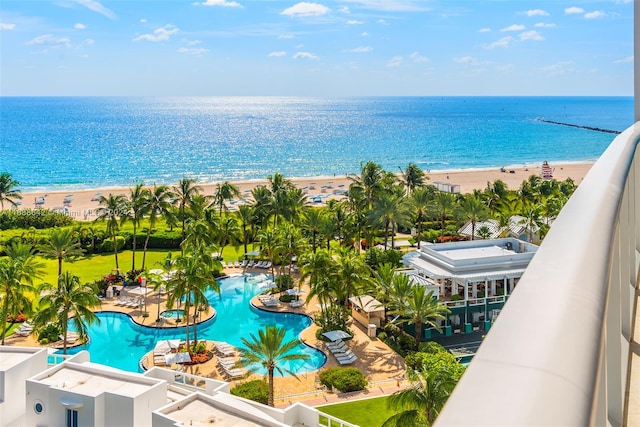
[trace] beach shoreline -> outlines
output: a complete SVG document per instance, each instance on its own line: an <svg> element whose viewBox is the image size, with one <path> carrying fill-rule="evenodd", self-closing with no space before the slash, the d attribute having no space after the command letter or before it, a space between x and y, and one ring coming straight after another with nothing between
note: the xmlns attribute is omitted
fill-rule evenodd
<svg viewBox="0 0 640 427"><path fill-rule="evenodd" d="M45 208L46 209L63 210L77 220L92 220L96 218L95 211L99 206L97 199L100 195L117 194L128 195L131 187L107 187L77 190L63 189L52 191L28 191L22 193L23 198L19 209ZM509 166L502 168L462 169L425 171L429 184L442 184L455 187L463 194L485 189L490 182L501 180L511 189L518 189L523 181L534 175L540 176L542 161L539 165ZM297 187L303 189L307 197L321 206L328 199L343 198L342 192L347 190L351 181L346 175L328 176L289 178ZM550 163L554 178L560 181L570 178L578 185L590 169L594 162L565 162L561 163ZM241 198L249 198L251 189L259 185L268 185L267 178L241 181L232 181L240 190ZM197 183L203 190L203 194L210 196L215 192L215 187L219 182ZM71 203L64 203L66 198ZM38 203L39 199L45 202Z"/></svg>

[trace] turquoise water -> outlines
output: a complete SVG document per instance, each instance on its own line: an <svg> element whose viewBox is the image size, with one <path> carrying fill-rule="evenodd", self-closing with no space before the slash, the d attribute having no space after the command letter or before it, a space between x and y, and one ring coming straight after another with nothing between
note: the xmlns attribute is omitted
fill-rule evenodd
<svg viewBox="0 0 640 427"><path fill-rule="evenodd" d="M26 189L60 189L126 186L140 182L174 184L186 175L205 181L261 179L277 171L291 177L343 175L358 172L363 161L374 160L391 172L412 162L425 169L433 170L494 167L529 164L538 165L543 161L589 161L597 159L613 139L614 135L540 122L541 119L620 131L633 124L633 97L373 97L334 99L274 97L186 97L164 98L98 97L0 97L0 172L10 172Z"/></svg>
<svg viewBox="0 0 640 427"><path fill-rule="evenodd" d="M166 310L161 312L160 314L160 318L167 319L175 319L183 317L184 313L184 310L180 309L172 309L170 310Z"/></svg>
<svg viewBox="0 0 640 427"><path fill-rule="evenodd" d="M207 340L224 341L236 347L242 347L241 337L249 338L250 334L257 335L257 331L268 325L276 325L286 330L285 341L296 339L302 331L312 323L309 317L292 313L272 313L253 308L249 303L252 297L264 290L257 286L268 278L264 275L235 276L219 280L221 294L211 291L208 296L211 305L217 312L217 316L197 327L198 340ZM113 312L97 313L101 323L91 325L88 332L90 340L87 345L74 348L69 353L87 350L91 353L91 361L133 372L139 372L138 364L141 357L154 348L157 341L167 339L185 339L185 328L158 329L137 325L125 314ZM311 357L305 361L295 361L287 362L282 367L301 374L319 369L326 362L326 356L322 352L301 343L294 351L307 354ZM147 301L149 312L154 313L153 297Z"/></svg>

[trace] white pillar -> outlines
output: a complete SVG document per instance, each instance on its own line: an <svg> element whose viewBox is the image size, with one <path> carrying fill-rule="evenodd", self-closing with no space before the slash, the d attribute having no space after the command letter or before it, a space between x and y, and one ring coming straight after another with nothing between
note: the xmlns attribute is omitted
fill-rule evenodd
<svg viewBox="0 0 640 427"><path fill-rule="evenodd" d="M477 298L477 282L473 282L472 287L472 298Z"/></svg>
<svg viewBox="0 0 640 427"><path fill-rule="evenodd" d="M503 280L503 285L504 295L507 296L509 295L508 288L508 284L507 281L509 280L505 277Z"/></svg>
<svg viewBox="0 0 640 427"><path fill-rule="evenodd" d="M466 281L463 285L464 294L464 298L462 298L466 301L468 298L468 284Z"/></svg>
<svg viewBox="0 0 640 427"><path fill-rule="evenodd" d="M451 282L451 292L452 296L454 295L458 295L458 287L457 283L453 280Z"/></svg>
<svg viewBox="0 0 640 427"><path fill-rule="evenodd" d="M491 283L491 295L494 296L496 295L496 280L492 280Z"/></svg>

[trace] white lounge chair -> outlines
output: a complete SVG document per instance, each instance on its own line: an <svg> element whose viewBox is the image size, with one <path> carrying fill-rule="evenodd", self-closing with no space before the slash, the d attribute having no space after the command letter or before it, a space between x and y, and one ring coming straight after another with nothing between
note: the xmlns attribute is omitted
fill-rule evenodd
<svg viewBox="0 0 640 427"><path fill-rule="evenodd" d="M351 364L358 360L357 356L353 355L353 356L346 358L337 358L337 359L341 366L342 365L346 365Z"/></svg>
<svg viewBox="0 0 640 427"><path fill-rule="evenodd" d="M289 303L290 307L294 308L298 308L304 305L305 303L306 302L302 299L298 299L298 300L293 301Z"/></svg>
<svg viewBox="0 0 640 427"><path fill-rule="evenodd" d="M31 335L31 333L34 331L30 330L15 330L14 333L16 335L25 337Z"/></svg>

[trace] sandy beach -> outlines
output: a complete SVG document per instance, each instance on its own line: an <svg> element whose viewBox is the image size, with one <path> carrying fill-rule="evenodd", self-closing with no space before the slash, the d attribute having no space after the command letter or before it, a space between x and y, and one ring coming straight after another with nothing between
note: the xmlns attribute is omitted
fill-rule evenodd
<svg viewBox="0 0 640 427"><path fill-rule="evenodd" d="M30 209L37 207L52 209L61 209L66 206L68 214L79 220L93 220L96 216L95 211L99 206L97 199L100 195L117 194L129 195L129 187L86 190L66 190L43 192L24 192L20 209ZM529 167L506 167L503 171L499 168L476 170L459 170L426 172L430 184L444 183L451 185L458 185L461 193L465 194L477 189L481 190L486 188L488 182L492 182L499 179L506 183L510 189L516 189L531 175L540 175L540 166ZM351 182L346 175L302 178L290 178L293 182L307 194L310 199L316 199L321 204L328 199L343 197L341 193L348 188ZM580 183L594 163L550 163L554 178L561 181L571 177L576 184ZM250 190L256 186L267 184L267 179L238 182L234 182L240 190L241 198L250 197ZM200 183L205 195L214 195L216 183ZM39 200L44 202L36 204Z"/></svg>

